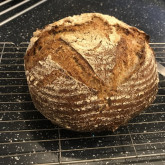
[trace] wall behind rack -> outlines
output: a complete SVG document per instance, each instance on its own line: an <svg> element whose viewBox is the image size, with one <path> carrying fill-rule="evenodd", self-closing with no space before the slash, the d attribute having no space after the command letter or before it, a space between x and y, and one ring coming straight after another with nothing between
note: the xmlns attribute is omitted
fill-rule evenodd
<svg viewBox="0 0 165 165"><path fill-rule="evenodd" d="M0 16L0 41L10 41L19 44L20 42L24 42L29 41L34 31L38 28L42 28L46 25L53 22L63 18L67 16L70 16L87 12L98 12L114 16L130 25L135 26L140 29L146 32L150 36L151 40L150 42L165 42L165 1L163 0L155 1L157 0L105 0L107 1L99 0L93 0L95 1L87 0L78 1L76 0L25 0L26 1L20 0L15 1L13 0L6 0L7 3L4 4L4 0L2 0L2 3L0 3Z"/></svg>

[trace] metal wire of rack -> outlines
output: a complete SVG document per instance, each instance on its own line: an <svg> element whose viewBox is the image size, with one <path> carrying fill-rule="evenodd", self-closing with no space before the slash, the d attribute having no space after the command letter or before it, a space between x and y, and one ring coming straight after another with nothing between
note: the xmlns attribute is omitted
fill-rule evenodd
<svg viewBox="0 0 165 165"><path fill-rule="evenodd" d="M119 164L139 163L142 164L146 162L150 163L154 162L158 162L161 164L165 164L165 78L160 75L159 90L156 99L152 105L146 110L129 122L127 126L123 126L114 132L88 133L79 133L63 129L53 124L42 116L35 108L30 97L24 71L24 62L23 57L29 43L24 42L19 45L9 42L0 42L0 149L0 164L43 164L51 165L62 164L108 164L112 163ZM165 43L150 43L151 47L155 50L157 61L165 66Z"/></svg>

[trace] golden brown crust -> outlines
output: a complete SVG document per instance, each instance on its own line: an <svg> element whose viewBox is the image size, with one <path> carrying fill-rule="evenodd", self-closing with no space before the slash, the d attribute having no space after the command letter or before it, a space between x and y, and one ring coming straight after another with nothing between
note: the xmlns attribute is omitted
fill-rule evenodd
<svg viewBox="0 0 165 165"><path fill-rule="evenodd" d="M112 17L95 13L91 13L78 16L70 17L64 19L49 25L45 29L36 31L25 56L25 68L31 95L36 108L44 115L53 122L69 129L80 131L90 131L113 130L126 123L134 116L139 113L151 103L155 97L157 90L158 79L154 55L148 43L148 37L145 33L118 20Z"/></svg>

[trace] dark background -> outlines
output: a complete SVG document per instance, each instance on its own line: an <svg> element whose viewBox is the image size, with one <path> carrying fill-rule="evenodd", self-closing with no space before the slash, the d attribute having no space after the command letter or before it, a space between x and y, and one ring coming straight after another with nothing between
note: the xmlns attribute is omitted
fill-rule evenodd
<svg viewBox="0 0 165 165"><path fill-rule="evenodd" d="M32 36L33 32L38 28L43 28L47 24L54 22L67 16L70 16L87 12L97 12L114 16L119 19L130 25L135 26L150 35L150 42L165 42L165 0L49 0L44 3L20 16L13 20L5 24L0 27L0 42L9 41L18 44L21 42L25 42L29 41ZM2 15L0 20L3 21L3 17L7 17L7 14Z"/></svg>
<svg viewBox="0 0 165 165"><path fill-rule="evenodd" d="M46 2L5 24L0 27L0 49L1 54L0 79L0 112L1 110L0 119L0 152L0 164L6 165L21 164L25 165L42 163L49 164L64 162L80 161L80 163L74 163L71 165L83 164L93 165L115 164L162 165L165 161L165 145L164 141L165 133L165 120L164 105L165 99L164 95L165 85L164 77L160 76L159 90L158 95L153 105L148 108L146 112L131 120L133 124L121 127L113 133L112 132L92 133L79 133L60 129L44 118L35 108L31 101L24 73L24 62L23 58L26 50L27 43L22 44L17 50L14 44L9 43L5 45L1 42L13 42L17 44L29 41L34 31L38 28L42 28L47 24L51 23L65 17L86 12L98 12L111 15L123 21L144 31L149 34L152 42L165 43L165 0L76 0L48 0ZM39 2L39 0L30 0L29 2L1 16L0 17L0 23L13 15L30 7L31 5ZM155 45L156 57L157 61L164 65L164 44L159 48ZM13 0L6 6L10 7L24 0ZM5 8L0 5L0 13ZM144 157L150 154L159 156ZM86 163L87 159L90 162ZM129 156L133 158L128 159ZM93 162L94 159L98 161Z"/></svg>

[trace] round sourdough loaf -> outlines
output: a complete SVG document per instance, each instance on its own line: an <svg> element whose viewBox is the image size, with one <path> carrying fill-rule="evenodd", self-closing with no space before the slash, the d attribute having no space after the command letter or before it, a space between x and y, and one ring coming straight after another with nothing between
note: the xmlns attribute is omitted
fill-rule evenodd
<svg viewBox="0 0 165 165"><path fill-rule="evenodd" d="M149 106L150 103L155 99L158 87L158 76L154 53L150 47L148 42L149 38L144 32L128 25L111 16L95 13L85 13L87 14L77 15L72 17L68 17L48 25L43 30L37 30L31 40L24 59L26 74L30 92L34 105L43 115L54 123L59 125L65 128L77 131L92 131L115 130L120 126L125 124L136 115Z"/></svg>

